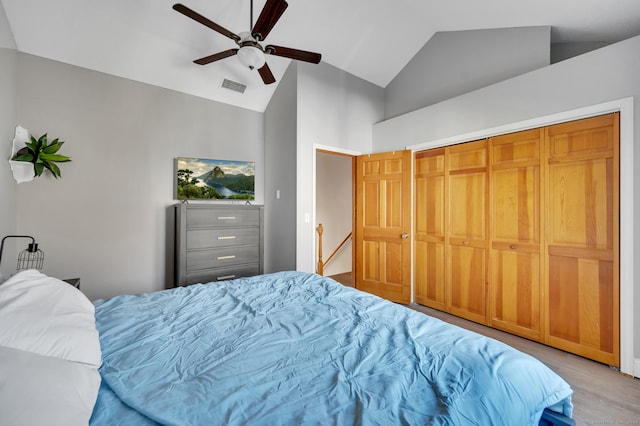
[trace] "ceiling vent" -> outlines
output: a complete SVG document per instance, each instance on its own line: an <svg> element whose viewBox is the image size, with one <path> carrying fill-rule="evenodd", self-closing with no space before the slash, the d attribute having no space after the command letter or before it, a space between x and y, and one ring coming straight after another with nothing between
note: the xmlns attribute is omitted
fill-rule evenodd
<svg viewBox="0 0 640 426"><path fill-rule="evenodd" d="M244 84L230 80L225 78L222 83L221 87L224 88L240 93L244 93L245 90L247 86Z"/></svg>

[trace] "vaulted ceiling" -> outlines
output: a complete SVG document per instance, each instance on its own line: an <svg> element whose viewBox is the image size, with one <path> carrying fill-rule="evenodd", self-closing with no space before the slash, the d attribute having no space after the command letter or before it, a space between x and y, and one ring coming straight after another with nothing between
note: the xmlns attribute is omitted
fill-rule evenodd
<svg viewBox="0 0 640 426"><path fill-rule="evenodd" d="M195 59L235 47L233 41L171 9L176 0L0 0L17 49L22 52L263 112L291 60L269 55L267 61L277 81L270 85L264 85L258 73L242 67L234 56L204 66L193 64ZM384 88L436 32L526 26L550 26L553 43L615 42L640 34L640 0L634 0L392 0L288 0L289 6L266 39L267 43L322 53L323 61ZM179 0L185 5L234 33L250 30L250 0ZM220 87L224 78L248 85L243 95ZM253 7L254 22L265 4L265 0L255 0Z"/></svg>

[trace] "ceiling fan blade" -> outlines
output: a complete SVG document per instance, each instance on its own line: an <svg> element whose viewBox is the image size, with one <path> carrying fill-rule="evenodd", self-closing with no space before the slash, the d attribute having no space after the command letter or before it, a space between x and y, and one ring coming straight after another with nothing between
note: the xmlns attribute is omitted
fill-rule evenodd
<svg viewBox="0 0 640 426"><path fill-rule="evenodd" d="M288 3L284 0L267 0L267 1L251 32L253 37L259 41L264 40L280 18L288 6Z"/></svg>
<svg viewBox="0 0 640 426"><path fill-rule="evenodd" d="M320 62L321 58L321 54L312 52L279 46L271 45L267 45L264 49L266 53L273 55L314 63L316 64Z"/></svg>
<svg viewBox="0 0 640 426"><path fill-rule="evenodd" d="M205 65L214 62L231 56L236 55L239 49L234 48L201 58L193 61L195 63L201 65Z"/></svg>
<svg viewBox="0 0 640 426"><path fill-rule="evenodd" d="M259 68L258 71L262 79L265 84L271 84L275 82L275 78L272 73L267 63L263 67Z"/></svg>
<svg viewBox="0 0 640 426"><path fill-rule="evenodd" d="M173 9L194 20L225 36L234 40L235 41L240 41L241 38L237 35L212 21L180 3L178 3L173 5Z"/></svg>

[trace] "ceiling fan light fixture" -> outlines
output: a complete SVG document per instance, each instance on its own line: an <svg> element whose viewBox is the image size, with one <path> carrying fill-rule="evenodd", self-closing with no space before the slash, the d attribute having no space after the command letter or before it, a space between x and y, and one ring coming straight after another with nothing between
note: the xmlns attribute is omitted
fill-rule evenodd
<svg viewBox="0 0 640 426"><path fill-rule="evenodd" d="M238 50L237 55L241 63L246 67L252 70L262 68L266 62L264 52L257 47L253 46L243 46Z"/></svg>
<svg viewBox="0 0 640 426"><path fill-rule="evenodd" d="M180 3L174 4L173 9L182 14L232 40L237 44L238 48L229 49L192 61L199 65L205 65L236 55L243 66L252 70L257 70L264 84L271 84L277 81L265 59L265 54L273 55L291 59L304 61L318 64L321 60L321 54L279 46L268 45L264 47L259 43L267 36L288 6L287 0L267 0L255 24L253 24L253 0L251 0L250 24L251 30L236 34L221 26Z"/></svg>

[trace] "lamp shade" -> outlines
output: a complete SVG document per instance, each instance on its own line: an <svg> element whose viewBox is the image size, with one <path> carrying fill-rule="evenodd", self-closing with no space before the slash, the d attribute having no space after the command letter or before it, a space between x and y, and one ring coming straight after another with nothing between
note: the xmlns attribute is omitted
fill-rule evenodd
<svg viewBox="0 0 640 426"><path fill-rule="evenodd" d="M262 68L266 62L265 59L264 52L257 47L253 46L243 46L238 50L237 55L241 63L246 67L252 70Z"/></svg>

